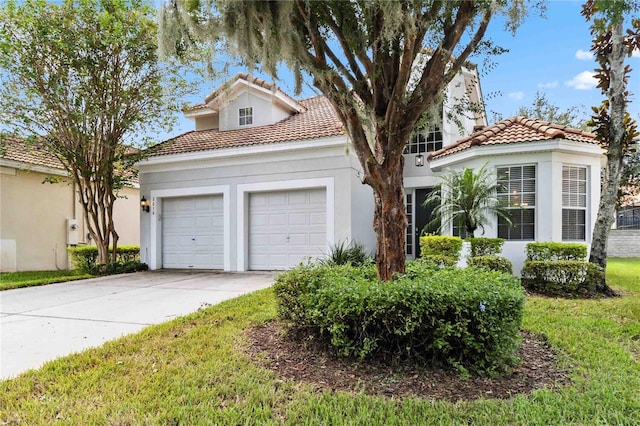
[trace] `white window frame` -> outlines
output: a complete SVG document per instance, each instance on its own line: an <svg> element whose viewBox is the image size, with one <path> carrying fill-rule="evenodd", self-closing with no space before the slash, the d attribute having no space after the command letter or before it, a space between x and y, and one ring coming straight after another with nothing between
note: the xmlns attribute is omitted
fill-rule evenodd
<svg viewBox="0 0 640 426"><path fill-rule="evenodd" d="M562 232L562 241L586 241L587 235L587 230L588 216L587 208L589 197L589 178L588 167L580 165L566 164L562 164L562 210L561 214ZM564 215L565 211L584 211L583 234L583 238L573 238L565 237L565 224ZM584 171L584 179L572 179L569 175L569 179L565 179L565 170L575 170ZM580 182L584 184L584 192L579 191ZM571 183L573 183L576 190L572 192ZM567 192L565 182L569 183ZM582 202L580 197L583 197Z"/></svg>
<svg viewBox="0 0 640 426"><path fill-rule="evenodd" d="M444 137L442 129L436 125L428 125L415 131L411 136L405 147L404 154L407 155L423 154L429 152L436 151L442 148L444 143Z"/></svg>
<svg viewBox="0 0 640 426"><path fill-rule="evenodd" d="M414 234L415 208L414 210L415 198L415 193L412 188L405 193L405 205L407 217L408 225L405 234L405 256L415 257L416 251Z"/></svg>
<svg viewBox="0 0 640 426"><path fill-rule="evenodd" d="M500 198L500 194L507 194L508 198L508 204L506 208L510 210L519 211L524 209L528 210L532 210L533 216L533 234L531 238L523 238L521 230L519 239L511 236L511 231L510 229L507 236L500 235L500 218L498 218L497 225L497 229L498 237L503 238L507 241L535 241L538 229L537 207L538 199L537 195L538 177L538 169L537 164L518 164L500 165L495 168L498 179L500 175L499 169L509 169L509 174L512 168L520 168L523 173L525 167L534 167L534 179L533 191L522 191L516 192L507 188L506 192L498 192L498 198ZM533 195L533 204L523 202L523 197ZM520 203L515 202L517 199L512 200L512 198L519 197ZM509 177L509 182L511 181L511 177Z"/></svg>
<svg viewBox="0 0 640 426"><path fill-rule="evenodd" d="M245 126L252 125L253 123L253 107L249 106L251 107L239 108L238 111L238 125L241 126Z"/></svg>

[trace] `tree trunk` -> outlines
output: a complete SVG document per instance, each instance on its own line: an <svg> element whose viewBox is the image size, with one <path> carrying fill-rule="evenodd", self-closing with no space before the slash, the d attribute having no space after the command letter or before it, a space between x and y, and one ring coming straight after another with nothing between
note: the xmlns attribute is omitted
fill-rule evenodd
<svg viewBox="0 0 640 426"><path fill-rule="evenodd" d="M386 282L393 278L394 273L404 273L406 260L405 247L405 240L407 224L406 209L404 199L403 172L403 158L402 154L389 168L377 168L378 173L369 180L374 192L375 205L373 227L377 237L377 246L376 259L378 278Z"/></svg>
<svg viewBox="0 0 640 426"><path fill-rule="evenodd" d="M609 233L614 220L614 214L623 163L625 135L626 131L624 123L626 100L625 101L624 61L627 50L623 42L622 21L612 24L611 51L608 57L610 68L610 83L607 95L609 102L609 127L608 131L609 137L607 151L607 162L604 179L602 185L599 208L592 236L592 241L589 262L597 264L606 270L607 262L607 246ZM599 290L607 294L614 294L613 290L609 288L604 277Z"/></svg>

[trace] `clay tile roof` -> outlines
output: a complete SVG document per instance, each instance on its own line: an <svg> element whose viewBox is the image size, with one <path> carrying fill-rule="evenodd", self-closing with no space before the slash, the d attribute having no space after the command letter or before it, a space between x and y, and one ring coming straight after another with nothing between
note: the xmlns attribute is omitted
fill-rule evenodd
<svg viewBox="0 0 640 426"><path fill-rule="evenodd" d="M56 157L48 153L36 144L27 143L26 139L8 136L0 139L0 158L27 164L47 167L57 169L64 170L63 166Z"/></svg>
<svg viewBox="0 0 640 426"><path fill-rule="evenodd" d="M469 136L430 154L428 159L432 160L466 150L474 146L487 146L491 145L536 142L555 139L563 139L592 144L598 144L593 134L565 126L553 124L545 121L516 116L505 120L475 132Z"/></svg>
<svg viewBox="0 0 640 426"><path fill-rule="evenodd" d="M316 96L298 102L305 108L304 112L292 115L274 124L250 128L224 131L214 130L191 131L183 134L154 146L148 152L148 156L157 156L214 150L218 149L266 144L344 135L345 132L339 118L330 102L324 96Z"/></svg>
<svg viewBox="0 0 640 426"><path fill-rule="evenodd" d="M0 158L30 165L42 166L50 168L65 171L64 167L60 161L53 155L45 151L37 142L31 143L22 138L9 136L0 137ZM133 169L127 169L122 172L115 172L124 175L128 183L132 185L138 183L138 176ZM127 147L127 153L132 154L139 150L133 147ZM29 169L28 165L25 169Z"/></svg>

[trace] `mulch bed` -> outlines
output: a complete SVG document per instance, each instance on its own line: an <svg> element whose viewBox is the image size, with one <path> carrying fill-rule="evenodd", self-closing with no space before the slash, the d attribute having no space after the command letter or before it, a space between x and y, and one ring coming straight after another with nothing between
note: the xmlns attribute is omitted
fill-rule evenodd
<svg viewBox="0 0 640 426"><path fill-rule="evenodd" d="M250 354L255 361L270 369L283 379L311 384L320 390L356 392L398 399L413 397L438 400L456 401L494 398L505 399L518 394L525 394L537 389L569 385L568 371L559 370L556 363L557 355L540 337L526 332L522 333L522 343L517 355L522 359L521 364L511 370L508 374L496 377L473 376L466 380L461 378L457 372L406 364L391 365L380 362L369 362L337 357L323 344L313 341L302 341L294 337L292 333L282 333L283 328L278 322L274 321L248 330Z"/></svg>

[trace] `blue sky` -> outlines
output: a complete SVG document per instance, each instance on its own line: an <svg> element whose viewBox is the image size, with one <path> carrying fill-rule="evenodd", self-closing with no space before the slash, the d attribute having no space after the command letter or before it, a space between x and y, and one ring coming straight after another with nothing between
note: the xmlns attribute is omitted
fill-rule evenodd
<svg viewBox="0 0 640 426"><path fill-rule="evenodd" d="M564 109L572 106L581 107L585 117L589 114L591 106L599 105L603 97L591 76L596 65L589 52L591 41L589 25L580 14L582 1L550 0L547 4L546 18L534 14L530 15L514 36L504 30L500 20L491 23L487 36L510 51L493 59L496 65L489 71L480 66L482 88L490 122L495 111L506 118L515 115L519 107L531 105L537 90L543 91L552 103ZM631 75L628 88L633 94L629 109L635 119L640 121L640 53L626 61L634 70ZM202 85L198 93L185 98L185 102L198 103L223 81L211 81ZM193 122L181 117L173 131L165 136L176 135L193 129ZM276 83L286 92L293 95L293 88L283 72L283 80ZM300 98L311 96L315 94L311 87L306 87ZM269 81L271 77L253 73ZM234 68L232 74L242 69Z"/></svg>

